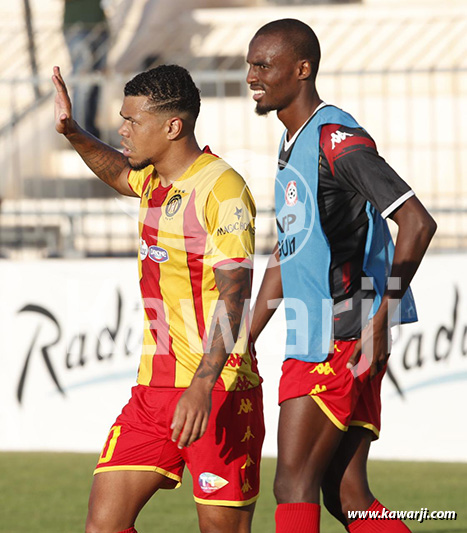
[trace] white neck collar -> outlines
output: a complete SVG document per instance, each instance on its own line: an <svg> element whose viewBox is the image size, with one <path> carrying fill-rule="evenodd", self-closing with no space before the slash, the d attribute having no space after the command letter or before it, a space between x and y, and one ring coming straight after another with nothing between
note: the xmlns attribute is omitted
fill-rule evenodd
<svg viewBox="0 0 467 533"><path fill-rule="evenodd" d="M317 112L322 108L327 105L325 102L321 102L316 108L312 114L302 125L295 133L292 138L288 141L287 138L287 130L284 139L284 143L283 147L285 151L288 151L291 146L292 146L299 134L306 125Z"/></svg>

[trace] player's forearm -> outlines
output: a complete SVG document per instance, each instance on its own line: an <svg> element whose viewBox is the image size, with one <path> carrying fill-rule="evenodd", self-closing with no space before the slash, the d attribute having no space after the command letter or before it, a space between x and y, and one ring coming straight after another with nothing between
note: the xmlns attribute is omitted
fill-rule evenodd
<svg viewBox="0 0 467 533"><path fill-rule="evenodd" d="M395 248L391 274L392 281L388 285L379 310L390 319L396 308L398 303L405 293L417 270L434 235L437 227L436 223L416 197L411 197L398 211L393 218L399 227ZM390 304L391 300L396 304Z"/></svg>
<svg viewBox="0 0 467 533"><path fill-rule="evenodd" d="M122 176L127 174L130 169L126 158L117 150L99 140L84 130L75 122L73 130L65 135L67 139L86 164L94 173L97 177L122 194L128 194L127 189L122 189L121 184Z"/></svg>
<svg viewBox="0 0 467 533"><path fill-rule="evenodd" d="M212 391L218 378L220 375L232 348L230 350L226 349L222 334L222 328L217 325L212 335L213 339L209 352L205 353L202 358L199 366L192 379L191 387L199 387L207 392Z"/></svg>
<svg viewBox="0 0 467 533"><path fill-rule="evenodd" d="M245 302L250 300L251 292L251 272L249 268L243 267L237 267L230 270L216 269L215 278L217 287L219 291L219 298L212 322L211 330L208 339L208 350L203 356L196 372L191 385L204 387L208 390L212 390L229 356L232 352L237 341L244 319Z"/></svg>
<svg viewBox="0 0 467 533"><path fill-rule="evenodd" d="M275 312L278 306L278 301L283 298L281 275L277 246L269 258L267 269L262 282L252 313L252 317L250 335L254 343ZM270 307L269 302L274 301L274 305Z"/></svg>

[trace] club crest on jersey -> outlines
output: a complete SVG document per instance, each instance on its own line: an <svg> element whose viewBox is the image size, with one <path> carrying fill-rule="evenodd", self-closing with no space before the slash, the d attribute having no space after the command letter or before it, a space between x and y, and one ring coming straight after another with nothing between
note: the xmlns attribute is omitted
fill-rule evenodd
<svg viewBox="0 0 467 533"><path fill-rule="evenodd" d="M155 245L151 245L149 248L149 253L148 251L149 258L153 261L157 263L163 263L169 260L169 256L168 252L164 249L160 247Z"/></svg>
<svg viewBox="0 0 467 533"><path fill-rule="evenodd" d="M218 490L228 484L229 482L221 477L209 472L205 472L200 475L198 481L200 487L203 492L212 493Z"/></svg>
<svg viewBox="0 0 467 533"><path fill-rule="evenodd" d="M171 197L166 206L165 211L165 212L168 217L172 217L173 216L177 213L180 208L182 202L182 198L180 194L175 194L175 195Z"/></svg>
<svg viewBox="0 0 467 533"><path fill-rule="evenodd" d="M295 181L289 181L286 187L285 194L285 201L288 207L289 206L295 206L298 200L298 195L297 186Z"/></svg>
<svg viewBox="0 0 467 533"><path fill-rule="evenodd" d="M144 239L140 238L140 256L141 260L147 259L146 258L148 254L148 248L147 244Z"/></svg>

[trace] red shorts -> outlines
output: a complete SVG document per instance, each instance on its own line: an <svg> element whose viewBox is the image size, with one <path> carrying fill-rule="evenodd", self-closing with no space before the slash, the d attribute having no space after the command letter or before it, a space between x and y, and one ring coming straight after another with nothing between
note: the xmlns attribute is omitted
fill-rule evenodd
<svg viewBox="0 0 467 533"><path fill-rule="evenodd" d="M228 392L215 390L212 394L212 407L207 430L203 437L181 451L171 439L172 431L170 427L177 402L185 389L165 389L138 385L132 388L132 396L112 427L94 473L118 470L132 470L157 472L181 484L185 463L192 474L194 498L197 503L224 506L247 506L259 497L259 479L261 451L265 433L263 415L262 390L258 387L243 391Z"/></svg>
<svg viewBox="0 0 467 533"><path fill-rule="evenodd" d="M363 367L365 371L357 372L347 369L346 364L353 352L356 341L336 341L334 353L329 355L325 361L320 363L311 363L289 358L283 363L279 391L279 403L292 398L310 395L328 417L340 429L346 432L349 426L359 426L364 427L372 431L375 439L379 437L381 412L381 381L386 369L380 372L373 380L369 381L369 368ZM361 362L363 366L365 360L362 354Z"/></svg>

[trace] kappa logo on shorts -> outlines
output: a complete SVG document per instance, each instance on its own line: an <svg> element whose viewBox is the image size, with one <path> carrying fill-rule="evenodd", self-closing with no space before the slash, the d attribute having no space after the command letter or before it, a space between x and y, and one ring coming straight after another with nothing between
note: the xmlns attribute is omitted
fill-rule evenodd
<svg viewBox="0 0 467 533"><path fill-rule="evenodd" d="M326 391L327 390L327 386L325 385L322 386L318 384L310 391L309 395L315 395Z"/></svg>
<svg viewBox="0 0 467 533"><path fill-rule="evenodd" d="M242 442L249 441L251 437L252 438L256 438L255 437L251 430L251 428L248 424L247 429L243 438L241 441Z"/></svg>
<svg viewBox="0 0 467 533"><path fill-rule="evenodd" d="M336 374L334 370L331 366L329 362L325 362L327 363L320 363L311 370L310 373L314 373L317 372L318 374L328 376L326 375L332 374L335 376Z"/></svg>
<svg viewBox="0 0 467 533"><path fill-rule="evenodd" d="M246 479L241 489L243 493L245 493L251 490L252 490L252 486L250 484L248 479Z"/></svg>
<svg viewBox="0 0 467 533"><path fill-rule="evenodd" d="M256 464L254 460L251 458L249 454L247 454L247 456L246 460L244 464L241 468L241 469L245 469L251 466L252 465Z"/></svg>
<svg viewBox="0 0 467 533"><path fill-rule="evenodd" d="M205 472L200 475L198 481L200 487L203 492L212 493L220 489L228 484L229 482L221 477L209 472Z"/></svg>
<svg viewBox="0 0 467 533"><path fill-rule="evenodd" d="M252 402L248 398L246 399L242 398L240 404L239 410L237 414L239 415L243 413L248 413L253 411L253 409Z"/></svg>
<svg viewBox="0 0 467 533"><path fill-rule="evenodd" d="M157 263L161 263L165 262L169 260L169 255L167 251L159 246L151 245L149 248L149 258L153 261Z"/></svg>

